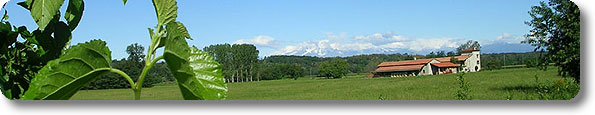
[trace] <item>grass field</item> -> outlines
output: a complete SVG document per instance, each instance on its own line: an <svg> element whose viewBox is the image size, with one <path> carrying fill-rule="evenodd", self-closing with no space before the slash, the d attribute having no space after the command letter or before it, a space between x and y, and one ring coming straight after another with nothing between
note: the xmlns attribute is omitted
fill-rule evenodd
<svg viewBox="0 0 595 115"><path fill-rule="evenodd" d="M452 100L456 99L455 95L457 88L456 74L428 76L397 78L364 78L365 74L355 74L341 79L314 79L307 77L301 78L297 80L277 80L254 82L232 83L228 83L228 96L227 100L377 100L381 97L388 100ZM547 71L539 71L535 69L525 68L517 68L515 69L508 69L470 73L465 74L465 78L471 85L471 95L473 99L486 100L504 100L508 97L514 99L522 99L526 94L525 92L531 92L536 85L535 76L538 76L541 82L552 81L562 79L556 73L556 69L550 69ZM128 100L133 99L133 92L129 89L110 89L108 90L81 90L70 99L74 100ZM143 88L141 99L152 100L181 100L182 98L177 85L173 84L157 85L151 88Z"/></svg>

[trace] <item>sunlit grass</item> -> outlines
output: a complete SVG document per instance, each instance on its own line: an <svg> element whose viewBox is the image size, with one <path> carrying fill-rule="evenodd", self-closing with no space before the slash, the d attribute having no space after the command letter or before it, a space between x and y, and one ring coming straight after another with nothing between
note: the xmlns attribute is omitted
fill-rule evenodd
<svg viewBox="0 0 595 115"><path fill-rule="evenodd" d="M456 99L455 95L457 88L456 74L397 78L365 78L366 74L352 74L342 79L324 79L320 78L304 77L297 80L289 79L265 81L254 82L228 83L228 100L376 100L380 97L389 100L452 100ZM559 80L562 77L556 75L555 69L551 69L547 71L541 71L529 68L518 68L516 69L508 69L470 73L465 74L465 78L471 85L471 95L473 99L486 100L504 100L508 97L512 97L512 99L522 99L527 94L524 92L532 92L531 86L536 85L535 76L542 82ZM86 90L80 91L71 99L76 100L129 100L134 98L131 89L110 89L108 90ZM157 86L150 88L143 88L141 99L154 100L177 100L182 99L179 89L176 84L166 84Z"/></svg>

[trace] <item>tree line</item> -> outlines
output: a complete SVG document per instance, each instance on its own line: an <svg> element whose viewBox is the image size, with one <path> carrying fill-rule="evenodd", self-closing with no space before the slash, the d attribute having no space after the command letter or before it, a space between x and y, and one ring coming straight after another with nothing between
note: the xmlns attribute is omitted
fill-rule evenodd
<svg viewBox="0 0 595 115"><path fill-rule="evenodd" d="M213 56L222 66L223 74L227 82L245 82L265 80L292 79L297 79L300 77L308 76L326 78L340 78L344 76L348 73L366 73L373 72L380 63L388 61L397 61L419 59L434 58L461 55L455 51L434 51L425 55L403 53L387 54L376 54L360 55L345 57L326 57L304 56L292 56L282 55L265 57L261 59L258 58L259 51L254 45L248 44L217 44L204 47L203 50ZM482 66L488 70L497 69L507 65L527 65L530 67L535 64L540 53L530 52L525 53L501 53L481 54ZM125 49L129 55L126 59L112 60L112 66L128 73L132 76L137 76L141 72L145 54L143 54L144 47L137 44L132 44ZM174 81L173 75L169 71L165 62L158 63L150 70L146 80L143 84L143 87L150 87L155 84ZM131 86L123 79L115 74L108 74L90 83L85 89L100 89L127 88ZM461 49L474 47L480 48L479 44L475 42L469 41L468 43L461 45Z"/></svg>
<svg viewBox="0 0 595 115"><path fill-rule="evenodd" d="M126 53L129 53L129 57L118 60L112 60L112 67L120 70L124 72L128 73L133 80L137 80L141 73L143 68L145 54L143 53L144 47L136 43L129 45L126 49ZM100 77L81 89L112 89L127 88L131 88L130 84L123 78L119 75L114 73L109 73L101 77ZM165 62L156 63L149 71L147 75L143 82L142 87L151 87L155 84L167 82L174 82L174 78L170 71Z"/></svg>
<svg viewBox="0 0 595 115"><path fill-rule="evenodd" d="M258 61L258 56L259 52L254 45L248 44L232 44L234 45L226 44L219 44L215 45L211 45L202 49L208 53L215 58L215 60L221 64L223 68L223 74L227 82L234 82L257 81L261 79L256 72L259 66L257 65Z"/></svg>

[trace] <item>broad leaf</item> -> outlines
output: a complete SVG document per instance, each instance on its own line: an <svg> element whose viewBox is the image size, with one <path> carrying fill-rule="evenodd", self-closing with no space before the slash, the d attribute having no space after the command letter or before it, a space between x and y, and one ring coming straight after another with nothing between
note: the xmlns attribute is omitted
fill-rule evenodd
<svg viewBox="0 0 595 115"><path fill-rule="evenodd" d="M1 40L0 47L0 51L3 52L7 50L8 46L10 46L15 42L17 41L18 33L14 32L12 28L12 25L8 22L0 22L0 42Z"/></svg>
<svg viewBox="0 0 595 115"><path fill-rule="evenodd" d="M225 99L227 90L221 68L220 64L213 59L208 53L201 51L194 47L189 47L182 33L176 29L178 24L167 24L168 36L164 52L164 58L173 75L174 75L185 100L220 100Z"/></svg>
<svg viewBox="0 0 595 115"><path fill-rule="evenodd" d="M92 40L92 41L76 45L69 49L59 58L51 61L40 70L32 81L30 88L24 95L24 100L63 100L68 99L78 91L82 87L89 83L93 80L108 72L111 67L111 53L107 47L105 42L98 40Z"/></svg>
<svg viewBox="0 0 595 115"><path fill-rule="evenodd" d="M177 24L177 30L182 34L183 34L186 39L188 39L192 40L192 38L191 38L189 33L186 27L180 22L175 21L177 22L174 23Z"/></svg>
<svg viewBox="0 0 595 115"><path fill-rule="evenodd" d="M122 0L123 4L126 4L127 2L127 0Z"/></svg>
<svg viewBox="0 0 595 115"><path fill-rule="evenodd" d="M182 34L184 38L192 40L192 38L191 38L189 33L186 27L180 22L176 21L177 22L172 22L168 23L168 25L172 24L176 24L175 25L176 28L172 28L169 30L167 31L175 31L180 32L181 36ZM166 37L162 38L158 38L160 42L158 46L159 47L161 47L165 45L166 40L163 40L167 38ZM149 28L149 31L150 33L152 39L154 34L153 31L153 30Z"/></svg>
<svg viewBox="0 0 595 115"><path fill-rule="evenodd" d="M68 25L70 29L70 31L73 31L78 25L82 17L84 8L84 1L82 0L69 0L69 2L68 7L64 16L64 17L68 23Z"/></svg>
<svg viewBox="0 0 595 115"><path fill-rule="evenodd" d="M33 43L31 44L36 44L36 45L40 43L35 39L34 38L31 34L27 29L25 26L20 26L18 29L19 33L22 38L28 40L26 41Z"/></svg>
<svg viewBox="0 0 595 115"><path fill-rule="evenodd" d="M164 25L175 21L177 17L177 2L174 0L153 0L153 4L156 12L157 13L158 25Z"/></svg>
<svg viewBox="0 0 595 115"><path fill-rule="evenodd" d="M25 38L28 39L34 39L38 42L40 47L37 47L44 51L44 53L39 53L42 57L43 62L46 62L57 58L61 55L64 48L69 45L69 43L71 39L71 33L69 29L67 24L61 21L60 22L47 26L49 27L45 30L47 31L36 30L32 32L33 37L32 35L30 38ZM53 33L54 37L51 36Z"/></svg>
<svg viewBox="0 0 595 115"><path fill-rule="evenodd" d="M55 24L54 33L54 46L53 44L54 49L52 49L60 52L67 46L68 46L72 36L71 36L72 34L70 30L69 31L69 26L65 23L61 21L60 22Z"/></svg>
<svg viewBox="0 0 595 115"><path fill-rule="evenodd" d="M32 4L31 10L31 14L34 20L37 24L40 30L45 30L45 28L52 20L53 17L54 19L54 16L59 14L59 10L62 5L64 1L65 0L35 0Z"/></svg>

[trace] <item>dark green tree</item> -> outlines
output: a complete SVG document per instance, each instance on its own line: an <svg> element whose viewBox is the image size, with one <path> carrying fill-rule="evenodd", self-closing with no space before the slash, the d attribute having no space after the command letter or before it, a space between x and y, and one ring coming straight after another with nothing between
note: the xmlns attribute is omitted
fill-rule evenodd
<svg viewBox="0 0 595 115"><path fill-rule="evenodd" d="M126 47L126 53L130 54L129 55L127 59L128 60L140 62L144 59L145 55L143 52L144 52L144 48L143 46L138 44L139 43L135 43L130 45Z"/></svg>
<svg viewBox="0 0 595 115"><path fill-rule="evenodd" d="M349 74L349 65L346 60L340 59L336 59L334 60L326 61L321 63L320 65L320 69L319 71L320 75L329 78L341 78L347 74L348 72Z"/></svg>
<svg viewBox="0 0 595 115"><path fill-rule="evenodd" d="M462 50L472 48L477 49L481 49L481 47L478 41L468 40L470 41L465 42L467 43L462 44L458 47L456 49L457 53L459 53L460 54Z"/></svg>
<svg viewBox="0 0 595 115"><path fill-rule="evenodd" d="M427 53L426 58L436 58L437 56L435 52L432 52L428 54Z"/></svg>
<svg viewBox="0 0 595 115"><path fill-rule="evenodd" d="M502 63L499 59L491 59L493 60L488 60L487 62L487 66L485 66L487 70L494 70L499 69L501 68L503 64Z"/></svg>
<svg viewBox="0 0 595 115"><path fill-rule="evenodd" d="M215 45L211 45L202 49L205 51L214 56L215 60L222 64L224 77L225 77L227 82L236 82L253 81L256 74L258 73L254 72L257 69L258 57L259 52L254 45L250 44L232 44L234 45L226 44L219 44Z"/></svg>
<svg viewBox="0 0 595 115"><path fill-rule="evenodd" d="M447 55L445 51L440 51L436 53L436 57L446 57Z"/></svg>
<svg viewBox="0 0 595 115"><path fill-rule="evenodd" d="M231 82L234 72L233 73L234 68L233 63L233 55L231 51L231 45L229 44L218 44L214 45L211 45L202 49L206 52L207 52L215 58L215 60L221 64L223 69L223 74L226 79L227 82Z"/></svg>
<svg viewBox="0 0 595 115"><path fill-rule="evenodd" d="M456 56L456 53L452 51L448 51L450 52L447 52L447 56Z"/></svg>
<svg viewBox="0 0 595 115"><path fill-rule="evenodd" d="M287 68L286 68L288 71L288 73L291 77L292 78L295 80L296 80L300 77L303 77L304 75L305 68L297 64L289 64Z"/></svg>
<svg viewBox="0 0 595 115"><path fill-rule="evenodd" d="M553 63L560 68L558 72L561 76L568 77L573 77L577 83L580 82L580 12L578 6L568 0L551 0L548 2L540 2L540 6L533 6L529 12L529 14L533 19L524 23L532 27L529 34L526 35L527 39L521 43L527 43L537 47L534 50L542 53L539 59L538 67L542 69L546 69L549 63Z"/></svg>

